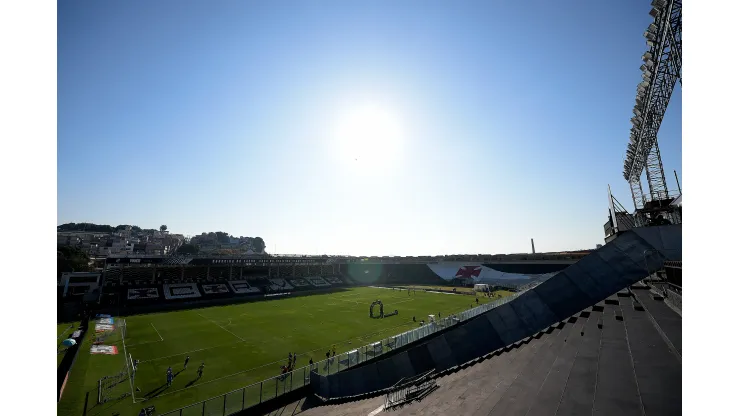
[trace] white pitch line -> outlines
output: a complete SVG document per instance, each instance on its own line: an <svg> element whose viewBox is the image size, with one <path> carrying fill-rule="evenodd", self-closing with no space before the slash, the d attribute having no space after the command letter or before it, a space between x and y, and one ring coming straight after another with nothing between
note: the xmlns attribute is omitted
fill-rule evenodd
<svg viewBox="0 0 740 416"><path fill-rule="evenodd" d="M227 346L231 346L242 343L240 342L232 342L234 343L225 344L209 347L188 351L176 354L154 358L147 360L141 360L140 363L156 361L169 358L188 354L196 352L201 351ZM140 343L136 345L141 345Z"/></svg>
<svg viewBox="0 0 740 416"><path fill-rule="evenodd" d="M156 328L153 324L153 323L150 322L151 326L152 326L159 337L160 339L160 341L164 341L163 338Z"/></svg>
<svg viewBox="0 0 740 416"><path fill-rule="evenodd" d="M73 325L69 325L66 329L62 331L63 332L59 334L57 340L59 340L67 331L73 327Z"/></svg>
<svg viewBox="0 0 740 416"><path fill-rule="evenodd" d="M368 416L375 416L384 410L384 405L382 405L380 406L368 414Z"/></svg>
<svg viewBox="0 0 740 416"><path fill-rule="evenodd" d="M337 300L350 303L354 303L359 305L363 304L357 301L341 299L337 299Z"/></svg>
<svg viewBox="0 0 740 416"><path fill-rule="evenodd" d="M123 334L123 329L121 329L122 341L124 352L124 360L126 364L126 368L127 374L129 381L131 390L131 394L133 403L136 403L136 400L134 388L134 383L132 377L131 371L129 367L129 356L126 349L125 338Z"/></svg>
<svg viewBox="0 0 740 416"><path fill-rule="evenodd" d="M208 320L219 327L227 332L228 332L239 339L243 342L246 342L246 340L232 332L233 331L230 331L221 325L214 321L207 318L201 314L199 313L197 313L198 315L207 320Z"/></svg>

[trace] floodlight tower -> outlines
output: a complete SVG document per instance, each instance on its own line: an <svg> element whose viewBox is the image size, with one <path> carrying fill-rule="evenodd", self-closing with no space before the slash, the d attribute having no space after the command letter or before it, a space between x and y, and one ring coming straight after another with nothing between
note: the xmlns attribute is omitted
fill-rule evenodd
<svg viewBox="0 0 740 416"><path fill-rule="evenodd" d="M653 0L650 14L654 19L644 33L648 49L642 56L642 79L637 88L636 104L633 109L632 126L624 164L624 177L629 183L635 208L635 226L644 226L653 221L660 215L672 223L680 222L680 216L675 213L675 207L671 203L676 195L668 190L657 140L657 134L677 81L681 83L682 0ZM648 196L643 191L641 177L644 169L649 189Z"/></svg>

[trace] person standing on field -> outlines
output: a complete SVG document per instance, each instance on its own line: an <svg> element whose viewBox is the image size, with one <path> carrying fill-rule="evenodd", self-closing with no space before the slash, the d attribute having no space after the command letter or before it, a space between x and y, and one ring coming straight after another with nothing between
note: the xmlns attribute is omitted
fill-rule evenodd
<svg viewBox="0 0 740 416"><path fill-rule="evenodd" d="M184 362L184 370L186 369L190 358L191 357L187 356Z"/></svg>

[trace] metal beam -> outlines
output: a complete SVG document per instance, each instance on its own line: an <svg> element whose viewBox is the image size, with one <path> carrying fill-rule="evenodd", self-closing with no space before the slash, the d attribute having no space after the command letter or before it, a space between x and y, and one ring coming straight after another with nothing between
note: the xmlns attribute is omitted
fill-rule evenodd
<svg viewBox="0 0 740 416"><path fill-rule="evenodd" d="M661 200L668 199L668 190L657 140L656 137L653 147L650 148L647 154L646 161L646 173L652 201L653 200Z"/></svg>
<svg viewBox="0 0 740 416"><path fill-rule="evenodd" d="M648 52L652 55L652 59L655 63L650 80L646 95L638 109L643 115L643 121L639 126L634 154L625 170L625 178L630 182L633 189L633 199L637 204L638 198L634 196L635 187L633 183L639 181L642 171L648 164L648 160L655 161L655 157L648 157L655 147L659 162L659 152L656 147L658 131L676 82L681 77L681 45L682 25L681 0L670 0L665 9L657 15L655 23L658 28L657 33L658 37ZM664 175L657 175L655 171L648 173L651 188L651 195L661 193L663 185L650 180L661 178L665 184ZM653 193L651 185L656 185L657 190Z"/></svg>
<svg viewBox="0 0 740 416"><path fill-rule="evenodd" d="M640 178L638 176L637 180L631 179L629 181L633 202L636 210L642 209L645 204L645 200L643 192Z"/></svg>

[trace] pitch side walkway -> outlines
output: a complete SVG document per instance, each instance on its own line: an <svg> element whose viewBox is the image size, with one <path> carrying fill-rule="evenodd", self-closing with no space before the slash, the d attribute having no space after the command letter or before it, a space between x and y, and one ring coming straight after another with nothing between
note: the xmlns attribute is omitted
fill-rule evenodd
<svg viewBox="0 0 740 416"><path fill-rule="evenodd" d="M530 416L577 415L637 415L656 416L681 414L681 359L679 354L681 342L681 318L647 290L634 289L626 296L613 296L557 325L526 339L507 351L501 351L482 361L437 379L438 389L422 400L396 410L382 411L384 396L336 405L320 405L304 399L268 414L273 415L326 415L330 416L359 415L467 415L482 416L525 415Z"/></svg>

